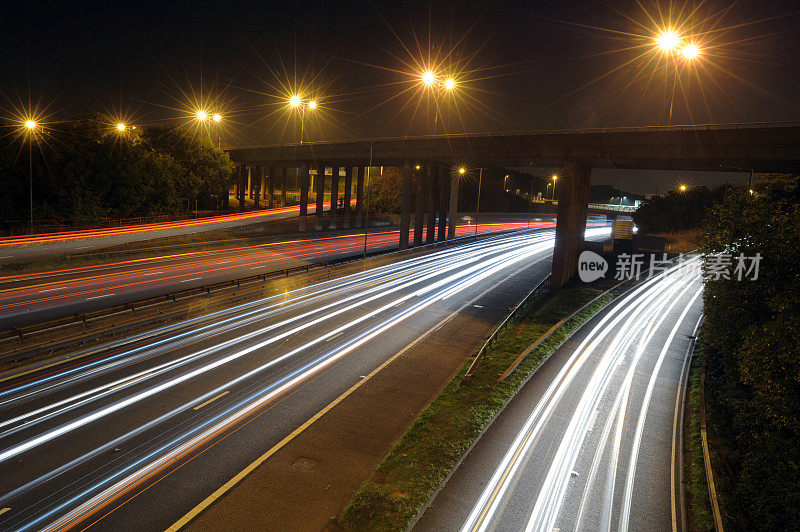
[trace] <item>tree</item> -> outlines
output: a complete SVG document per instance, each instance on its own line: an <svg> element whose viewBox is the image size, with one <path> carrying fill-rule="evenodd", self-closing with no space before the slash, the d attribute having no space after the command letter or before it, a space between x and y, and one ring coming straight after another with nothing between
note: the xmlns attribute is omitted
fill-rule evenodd
<svg viewBox="0 0 800 532"><path fill-rule="evenodd" d="M664 195L645 200L633 216L634 222L644 233L659 233L692 229L701 227L709 209L717 202L722 200L725 194L725 185L712 191L705 187L691 188L683 192L672 191Z"/></svg>
<svg viewBox="0 0 800 532"><path fill-rule="evenodd" d="M402 168L390 167L385 167L382 174L371 175L369 185L369 209L371 213L384 214L399 213L401 208L402 192Z"/></svg>
<svg viewBox="0 0 800 532"><path fill-rule="evenodd" d="M725 510L738 529L787 529L800 521L800 358L800 302L796 296L800 291L800 211L797 200L797 178L786 176L766 176L751 195L745 187L730 188L725 199L713 209L707 219L704 246L706 252L751 256L761 253L758 281L706 280L704 292L704 314L706 319L701 332L706 351L707 376L706 387L711 420L723 446L716 454L726 459L720 469L725 487L720 495Z"/></svg>
<svg viewBox="0 0 800 532"><path fill-rule="evenodd" d="M189 172L184 176L185 181L179 184L191 200L196 198L201 207L219 209L223 203L234 180L233 166L227 153L212 142L206 135L175 126L158 126L146 129L142 135L142 140L151 150L171 156Z"/></svg>

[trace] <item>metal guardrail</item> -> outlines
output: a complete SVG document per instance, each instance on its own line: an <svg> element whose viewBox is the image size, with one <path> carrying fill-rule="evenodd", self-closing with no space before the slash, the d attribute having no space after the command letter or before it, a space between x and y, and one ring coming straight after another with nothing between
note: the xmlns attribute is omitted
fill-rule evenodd
<svg viewBox="0 0 800 532"><path fill-rule="evenodd" d="M701 415L700 426L700 431L705 473L714 523L715 532L724 532L723 526L713 473L710 454L707 438L705 398L705 360L704 358L700 379L700 411Z"/></svg>
<svg viewBox="0 0 800 532"><path fill-rule="evenodd" d="M472 376L477 365L483 357L490 349L492 344L499 334L516 315L518 311L528 300L533 295L542 292L546 286L550 286L551 274L548 274L542 281L535 286L532 290L528 292L492 333L481 348L462 379L461 383L462 385L469 381Z"/></svg>

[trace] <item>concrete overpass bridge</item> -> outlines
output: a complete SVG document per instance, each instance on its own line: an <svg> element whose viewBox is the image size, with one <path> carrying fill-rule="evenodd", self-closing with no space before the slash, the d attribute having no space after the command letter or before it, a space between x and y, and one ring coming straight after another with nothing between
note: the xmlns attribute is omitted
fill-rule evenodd
<svg viewBox="0 0 800 532"><path fill-rule="evenodd" d="M288 168L297 168L301 197L301 230L305 228L311 172L325 176L325 168L331 168L331 202L337 203L340 168L346 167L344 203L349 204L353 180L356 184L356 220L362 211L364 172L366 167L393 166L402 167L402 198L399 248L408 248L412 206L412 187L416 188L413 245L420 245L427 212L427 242L454 237L459 184L458 167L536 167L559 168L558 214L553 264L553 287L561 286L575 274L587 216L591 170L597 168L717 171L800 172L800 123L760 123L684 126L447 135L353 140L236 148L228 151L238 168L239 182L236 195L243 205L247 181L268 183L270 191L276 176L285 176ZM316 226L322 228L324 214L322 206L326 180L317 178L315 182L317 194Z"/></svg>

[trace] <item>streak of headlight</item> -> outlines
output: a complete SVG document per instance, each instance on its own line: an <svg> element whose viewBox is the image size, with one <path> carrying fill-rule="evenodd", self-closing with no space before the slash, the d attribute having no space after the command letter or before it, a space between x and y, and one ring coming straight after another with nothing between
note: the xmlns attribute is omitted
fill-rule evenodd
<svg viewBox="0 0 800 532"><path fill-rule="evenodd" d="M614 346L605 349L603 356L594 370L556 451L532 512L526 530L544 530L552 527L561 508L573 468L587 431L588 418L593 410L597 408L611 381L611 377L618 362L624 357L626 349ZM633 313L626 323L619 328L614 336L615 342L620 338L640 329L644 323L652 318L657 318L657 325L661 324L673 307L678 303L679 299L691 286L690 282L681 283L672 282L669 287L663 285L670 282L670 275L654 289L655 301L637 305L643 310L639 315ZM631 365L631 370L636 367L649 339L645 334L645 339L640 343ZM615 448L612 454L613 464L611 470L615 469L621 440L615 440ZM625 409L621 409L618 416L618 434L621 439ZM631 381L627 380L622 388L630 391L629 385L632 381L634 371L628 371ZM612 484L605 493L613 495L613 477ZM678 297L672 298L677 291L681 291Z"/></svg>
<svg viewBox="0 0 800 532"><path fill-rule="evenodd" d="M203 441L207 438L298 384L353 350L428 306L440 298L440 294L435 292L425 299L415 304L410 308L400 312L387 321L361 335L338 350L333 352L315 365L307 369L240 410L236 415L228 418L188 441L136 472L100 493L48 526L45 530L54 530L68 524L88 511L107 500L116 492L145 477ZM496 264L486 270L493 273L506 268L538 252L529 250L521 253L510 253ZM478 281L478 276L458 282L464 290ZM375 312L384 312L397 303L392 303ZM324 336L332 336L339 333L337 328ZM470 268L471 274L480 268ZM454 274L453 281L459 276ZM229 382L223 387L230 387Z"/></svg>
<svg viewBox="0 0 800 532"><path fill-rule="evenodd" d="M239 344L270 331L317 314L322 314L327 319L335 316L340 313L327 313L328 310L349 301L361 298L367 294L379 292L379 298L408 287L411 282L417 283L420 279L412 278L412 282L405 279L394 279L388 286L396 285L393 289L387 290L387 284L360 291L352 295L275 324L257 330L236 338L163 364L122 378L19 416L0 422L0 428L73 402L71 406L53 412L36 420L36 422L42 422L59 414L99 399L140 382L140 378L146 376L154 378L176 368L234 345ZM436 264L421 272L426 273L422 280L462 267L467 262L479 261L496 250L489 250L488 252L471 254L467 260L451 260L453 264L445 267L441 264ZM12 430L0 433L0 437L5 437L31 425L30 422L19 426ZM359 301L359 306L368 303L378 298L374 297ZM16 401L25 399L28 395L22 395L13 399ZM88 396L86 401L74 402ZM259 315L259 320L265 316Z"/></svg>
<svg viewBox="0 0 800 532"><path fill-rule="evenodd" d="M191 329L184 333L172 336L136 349L121 352L113 356L69 370L57 373L36 381L4 390L0 393L0 397L52 380L61 379L70 374L117 359L126 359L137 352L184 337L195 337L206 330L234 321L239 326L250 322L242 320L249 316L255 316L249 321L254 321L263 317L260 313L265 310L261 305L268 301L283 298L289 295L300 297L309 287L291 290L285 294L274 296L186 321L177 325L169 326L135 336L128 339L103 346L105 349L120 345L128 344L163 333L173 331L177 328L214 318L213 324L204 327ZM318 290L306 296L314 299L330 295L329 285L334 285L337 290L341 290L354 284L376 279L388 272L400 271L416 261L422 264L467 251L472 248L477 249L482 245L486 245L487 240L458 248L435 253L422 259L410 259L375 269L371 271L386 270L364 277L363 281L359 279L342 278L337 280L327 281L313 286ZM239 314L223 320L219 318L226 314L236 313L253 306L260 307L246 314ZM276 308L286 304L284 300L266 309ZM293 304L308 303L307 299ZM357 274L349 277L360 277L365 274ZM99 347L92 350L99 351Z"/></svg>
<svg viewBox="0 0 800 532"><path fill-rule="evenodd" d="M346 313L370 301L383 297L383 294L378 294L364 300L344 307L277 335L181 375L86 415L73 421L63 424L35 437L28 439L0 452L0 463L26 451L120 410L135 403L230 362L289 336L313 326L334 316ZM413 297L419 297L421 290L402 297L339 328L336 333L348 328ZM429 291L453 283L460 277L467 275L484 266L479 264L459 271L455 274L434 283L429 287ZM284 360L296 351L291 351L263 365L260 369L265 369ZM413 281L397 287L392 291L398 291L420 281ZM439 271L423 277L423 281L441 274ZM325 335L306 345L304 348L324 340ZM508 260L505 264L510 264L514 261ZM458 269L458 265L449 268ZM542 251L537 248L536 252Z"/></svg>
<svg viewBox="0 0 800 532"><path fill-rule="evenodd" d="M583 365L590 358L585 353L591 353L598 347L599 339L609 334L625 316L632 312L636 300L655 288L655 294L659 290L656 285L664 279L665 273L645 282L604 315L598 323L576 349L550 384L496 470L463 526L461 530L486 530L500 504L509 485L510 479L514 478L521 463L520 458L529 451L549 414ZM666 273L678 274L677 270ZM684 265L689 265L692 261L687 261Z"/></svg>

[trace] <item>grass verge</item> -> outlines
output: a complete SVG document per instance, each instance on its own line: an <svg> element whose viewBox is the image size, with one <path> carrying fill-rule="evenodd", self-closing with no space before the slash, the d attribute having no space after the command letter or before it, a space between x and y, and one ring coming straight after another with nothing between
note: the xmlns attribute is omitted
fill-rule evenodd
<svg viewBox="0 0 800 532"><path fill-rule="evenodd" d="M702 343L698 342L695 346L689 377L688 388L688 407L686 413L685 425L688 429L685 433L685 464L686 494L690 529L705 532L714 530L714 526L706 478L701 437L701 394L700 385L702 365L704 354Z"/></svg>
<svg viewBox="0 0 800 532"><path fill-rule="evenodd" d="M542 362L576 329L613 299L613 294L607 294L564 324L525 358L517 368L504 382L496 383L497 377L514 361L517 356L557 322L602 293L604 287L582 285L561 290L553 294L544 294L532 300L496 341L491 351L479 364L471 380L462 387L460 382L473 358L469 359L442 391L422 412L348 504L341 515L331 520L332 528L342 530L403 530L408 526L447 477L462 456L483 432L496 415Z"/></svg>

